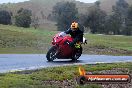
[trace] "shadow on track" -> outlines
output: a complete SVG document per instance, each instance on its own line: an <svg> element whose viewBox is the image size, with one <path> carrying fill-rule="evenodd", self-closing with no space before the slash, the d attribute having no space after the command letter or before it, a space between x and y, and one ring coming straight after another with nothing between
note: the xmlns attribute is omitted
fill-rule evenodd
<svg viewBox="0 0 132 88"><path fill-rule="evenodd" d="M80 60L75 61L69 60L63 60L59 59L61 60L55 60L51 62L46 61L49 63L58 64L71 64L78 63L82 63L84 61Z"/></svg>

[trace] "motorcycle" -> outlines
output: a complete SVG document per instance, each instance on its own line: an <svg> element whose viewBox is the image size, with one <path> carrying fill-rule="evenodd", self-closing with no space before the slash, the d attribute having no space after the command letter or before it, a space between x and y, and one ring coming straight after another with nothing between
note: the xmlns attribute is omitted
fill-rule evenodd
<svg viewBox="0 0 132 88"><path fill-rule="evenodd" d="M71 60L75 61L81 56L82 52L82 48L81 44L87 44L87 40L83 37L83 42L79 42L74 45L74 47L70 47L69 44L69 43L73 41L73 38L68 35L64 36L60 36L60 33L57 34L53 37L52 44L53 45L48 51L46 55L47 60L50 62L56 59L73 59Z"/></svg>

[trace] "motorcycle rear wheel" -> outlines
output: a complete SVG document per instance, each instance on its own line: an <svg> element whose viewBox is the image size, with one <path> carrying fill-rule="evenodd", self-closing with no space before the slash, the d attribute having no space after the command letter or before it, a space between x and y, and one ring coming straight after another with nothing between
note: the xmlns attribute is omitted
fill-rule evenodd
<svg viewBox="0 0 132 88"><path fill-rule="evenodd" d="M52 46L49 50L46 55L47 60L50 62L52 62L55 58L56 60L56 50L57 50L55 46Z"/></svg>

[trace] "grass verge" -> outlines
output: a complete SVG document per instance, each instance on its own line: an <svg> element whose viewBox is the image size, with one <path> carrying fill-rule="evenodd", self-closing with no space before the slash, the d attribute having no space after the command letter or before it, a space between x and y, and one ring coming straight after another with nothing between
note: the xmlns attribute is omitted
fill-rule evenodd
<svg viewBox="0 0 132 88"><path fill-rule="evenodd" d="M1 72L0 77L0 88L65 88L63 87L72 88L103 88L101 87L103 86L94 84L90 85L80 86L77 84L76 83L76 77L80 76L79 75L78 68L80 66L64 66L62 67L56 67L46 68L38 70L30 71L26 71L10 73L2 74ZM129 72L132 73L132 63L115 63L111 64L99 64L83 65L84 69L85 67L86 72L89 72L96 73L100 71L108 70L112 70L114 68L127 69L125 68L129 69ZM123 70L123 73L125 73L128 71Z"/></svg>
<svg viewBox="0 0 132 88"><path fill-rule="evenodd" d="M41 29L25 28L12 26L6 25L0 25L0 53L35 53L46 53L50 47L51 45L52 37L59 31L49 31L46 29ZM119 36L105 35L89 34L85 34L86 39L88 39L88 44L84 46L83 44L84 51L83 52L83 53L88 54L100 54L117 55L132 55L132 36Z"/></svg>

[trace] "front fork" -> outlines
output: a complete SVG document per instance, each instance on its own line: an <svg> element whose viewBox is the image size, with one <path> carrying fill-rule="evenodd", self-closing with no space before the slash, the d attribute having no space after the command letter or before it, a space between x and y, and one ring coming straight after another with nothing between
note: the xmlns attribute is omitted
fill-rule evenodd
<svg viewBox="0 0 132 88"><path fill-rule="evenodd" d="M58 47L56 49L57 49L55 54L56 58L57 56L58 58L61 51L60 47L59 47L60 46L56 44L55 47Z"/></svg>

